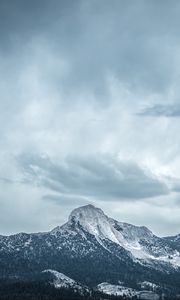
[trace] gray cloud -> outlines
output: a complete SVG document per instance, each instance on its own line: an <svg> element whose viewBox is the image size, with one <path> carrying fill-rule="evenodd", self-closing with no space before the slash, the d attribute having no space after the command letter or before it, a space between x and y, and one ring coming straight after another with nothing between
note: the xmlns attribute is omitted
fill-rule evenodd
<svg viewBox="0 0 180 300"><path fill-rule="evenodd" d="M69 89L78 90L82 88L86 90L91 90L97 93L101 100L106 92L106 78L108 74L113 74L121 81L127 84L133 88L146 90L157 91L167 90L176 77L174 59L179 42L179 33L178 29L180 25L179 14L180 9L179 2L175 0L172 5L166 0L155 1L147 2L143 0L139 0L133 3L131 1L115 0L112 5L107 1L92 1L88 2L79 0L75 2L71 0L63 1L54 0L50 3L48 0L30 1L17 0L13 1L1 1L0 17L1 39L2 37L1 47L4 54L15 52L16 60L20 57L24 56L24 51L30 42L35 44L42 39L52 46L51 51L55 57L60 56L70 64L71 72L62 79L57 76L50 77L46 74L48 78L47 82L57 88L63 81L63 88L67 93Z"/></svg>
<svg viewBox="0 0 180 300"><path fill-rule="evenodd" d="M180 105L179 103L175 103L177 104L167 105L160 104L149 107L146 108L139 112L138 115L143 116L162 117L160 116L169 117L180 117Z"/></svg>
<svg viewBox="0 0 180 300"><path fill-rule="evenodd" d="M166 176L180 178L179 136L179 105L180 93L179 86L180 38L179 34L180 20L180 2L176 0L171 3L167 0L152 1L138 0L134 1L128 0L95 0L89 1L75 0L0 0L0 143L0 200L1 204L0 217L1 231L8 233L20 231L45 230L65 221L71 209L75 206L92 202L120 220L137 223L140 219L143 225L152 225L156 231L161 231L165 235L167 229L173 233L180 229L179 208L173 200L179 191L178 184L164 180ZM15 162L14 157L19 157L20 169ZM167 216L176 215L176 220L169 217L167 222ZM154 116L153 122L146 116ZM167 118L157 118L163 115ZM47 154L42 158L41 153Z"/></svg>
<svg viewBox="0 0 180 300"><path fill-rule="evenodd" d="M106 156L102 156L70 157L61 162L56 161L55 163L48 158L44 158L37 156L20 156L19 161L20 165L23 169L26 182L36 183L38 185L68 196L71 198L80 196L81 197L103 200L112 200L139 199L163 195L167 195L169 192L167 186L156 177L144 170L136 164L132 162L119 161L114 158Z"/></svg>

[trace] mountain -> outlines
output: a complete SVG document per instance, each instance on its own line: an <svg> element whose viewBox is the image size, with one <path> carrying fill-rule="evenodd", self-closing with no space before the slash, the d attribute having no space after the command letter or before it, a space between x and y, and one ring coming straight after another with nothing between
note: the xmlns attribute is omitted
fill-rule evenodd
<svg viewBox="0 0 180 300"><path fill-rule="evenodd" d="M30 234L22 233L9 236L0 236L0 277L33 278L40 275L42 271L48 269L60 272L80 283L92 287L104 282L117 285L119 281L123 282L125 286L135 289L138 287L139 282L147 281L160 286L168 292L175 291L175 293L180 292L179 281L180 283L180 253L178 236L162 238L156 236L147 228L143 226L137 226L117 221L105 215L102 210L91 205L87 205L73 210L69 217L68 222L61 226L56 227L50 232Z"/></svg>
<svg viewBox="0 0 180 300"><path fill-rule="evenodd" d="M157 264L169 264L173 267L180 267L180 253L175 247L171 247L167 239L163 239L156 236L147 228L143 226L141 227L135 226L130 224L119 222L113 219L109 218L104 214L102 210L91 205L83 206L72 211L70 215L69 220L64 226L55 228L51 233L54 233L67 231L71 228L73 223L75 226L75 233L78 231L84 238L83 231L87 232L93 236L99 244L107 250L108 249L107 242L113 243L113 244L126 250L126 254L130 256L135 261L139 261L142 263L148 263L155 267Z"/></svg>

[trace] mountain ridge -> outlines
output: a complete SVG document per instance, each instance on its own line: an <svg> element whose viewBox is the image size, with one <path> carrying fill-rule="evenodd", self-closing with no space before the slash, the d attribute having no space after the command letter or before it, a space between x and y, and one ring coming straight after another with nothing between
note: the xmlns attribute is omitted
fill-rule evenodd
<svg viewBox="0 0 180 300"><path fill-rule="evenodd" d="M144 226L136 226L131 224L120 222L108 217L102 210L91 205L87 205L76 209L72 211L67 222L61 226L57 226L52 230L48 232L30 234L24 233L8 236L0 236L0 278L17 276L24 277L34 276L48 269L55 270L85 285L92 286L105 282L117 285L119 281L123 281L125 285L136 289L137 283L145 281L175 289L179 289L180 273L180 262L179 241L172 241L173 237L170 239L157 237L149 229Z"/></svg>
<svg viewBox="0 0 180 300"><path fill-rule="evenodd" d="M95 237L95 238L101 245L107 249L103 242L107 240L120 246L130 253L135 259L148 261L157 260L179 267L180 265L180 254L179 250L180 246L180 235L166 237L162 238L155 235L145 226L138 226L123 222L118 221L108 217L101 209L90 204L83 206L74 209L69 216L68 220L65 224L56 227L50 231L46 232L30 233L20 233L8 236L0 236L0 242L4 240L8 240L12 238L19 239L23 236L30 237L25 243L26 246L31 243L31 237L45 236L49 234L54 235L66 233L72 235L79 233L83 237L85 232L87 232ZM148 244L148 250L146 244Z"/></svg>

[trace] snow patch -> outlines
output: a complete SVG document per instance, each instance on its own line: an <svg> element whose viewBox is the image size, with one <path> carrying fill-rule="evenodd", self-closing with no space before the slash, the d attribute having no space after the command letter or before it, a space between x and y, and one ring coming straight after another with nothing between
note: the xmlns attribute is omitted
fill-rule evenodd
<svg viewBox="0 0 180 300"><path fill-rule="evenodd" d="M105 282L98 285L97 288L99 291L104 293L108 295L120 296L124 296L124 295L130 298L130 299L135 296L138 298L136 299L151 300L158 300L160 299L159 295L151 291L138 291L134 289L126 287L122 285L118 285L110 284L106 282Z"/></svg>

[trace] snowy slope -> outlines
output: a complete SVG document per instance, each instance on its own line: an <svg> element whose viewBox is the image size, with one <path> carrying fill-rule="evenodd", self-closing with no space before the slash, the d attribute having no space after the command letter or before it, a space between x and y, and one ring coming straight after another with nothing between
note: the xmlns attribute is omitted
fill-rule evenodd
<svg viewBox="0 0 180 300"><path fill-rule="evenodd" d="M97 288L99 291L109 295L121 296L125 295L129 297L131 297L137 295L137 291L131 288L125 287L122 285L118 285L110 284L106 282L103 282L97 286Z"/></svg>
<svg viewBox="0 0 180 300"><path fill-rule="evenodd" d="M100 284L97 287L98 290L108 295L121 296L123 296L124 295L129 297L130 299L135 296L138 298L136 299L151 300L158 300L160 299L159 295L151 291L138 291L134 289L126 287L122 285L118 285L110 284L105 282Z"/></svg>
<svg viewBox="0 0 180 300"><path fill-rule="evenodd" d="M63 288L76 290L82 294L89 292L89 288L85 286L84 286L67 276L62 273L59 272L54 270L48 269L46 270L44 270L43 273L50 273L54 278L53 283L56 288Z"/></svg>
<svg viewBox="0 0 180 300"><path fill-rule="evenodd" d="M178 235L166 237L164 239L168 242L169 242L172 247L180 251L180 234L178 234Z"/></svg>

